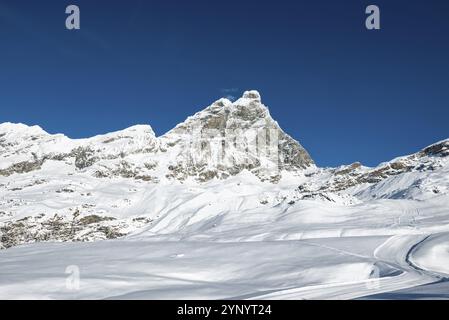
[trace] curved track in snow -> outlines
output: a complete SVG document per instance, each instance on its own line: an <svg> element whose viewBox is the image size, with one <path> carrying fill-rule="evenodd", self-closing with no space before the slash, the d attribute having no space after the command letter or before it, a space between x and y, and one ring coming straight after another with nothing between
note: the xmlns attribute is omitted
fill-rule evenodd
<svg viewBox="0 0 449 320"><path fill-rule="evenodd" d="M424 273L428 274L442 281L449 281L449 233L440 233L427 236L425 239L415 245L413 249L408 253L407 260L411 266Z"/></svg>
<svg viewBox="0 0 449 320"><path fill-rule="evenodd" d="M381 267L376 267L381 277L362 281L320 285L303 287L277 291L262 295L256 295L248 299L289 299L293 300L304 299L352 299L405 289L413 288L418 286L440 282L445 279L446 275L426 267L427 266L424 261L428 261L429 252L443 241L449 239L449 234L436 236L434 235L399 235L391 237L375 250L374 256L378 262L398 270L397 274L383 277ZM334 248L344 254L353 254L345 251ZM418 257L418 262L416 262L414 257ZM440 259L434 259L431 261L440 261ZM446 258L449 258L449 250ZM431 262L427 264L432 266Z"/></svg>

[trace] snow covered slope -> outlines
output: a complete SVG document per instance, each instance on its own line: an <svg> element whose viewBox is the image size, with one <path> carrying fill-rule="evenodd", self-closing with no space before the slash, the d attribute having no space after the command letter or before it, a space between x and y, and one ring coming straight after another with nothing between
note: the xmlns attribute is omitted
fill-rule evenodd
<svg viewBox="0 0 449 320"><path fill-rule="evenodd" d="M63 298L155 298L159 297L198 298L260 297L265 298L353 298L431 283L445 272L434 252L444 252L446 236L426 238L430 234L446 234L449 230L449 140L441 141L411 155L397 158L371 169L357 163L336 168L319 168L301 145L281 129L262 102L258 91L247 91L235 103L223 98L189 118L161 137L156 137L150 126L140 125L116 132L87 139L71 139L63 135L52 135L37 127L8 123L0 124L0 249L8 249L0 251L0 297L24 297L22 282L36 280L32 297ZM63 265L83 265L89 278L88 290L74 294L65 292L64 285L58 282L53 289L48 287L49 279L26 268L11 270L24 253L29 264L42 266L43 273L57 279ZM108 276L126 278L122 285L101 276L102 261L123 269L123 273ZM42 242L89 242L98 240L111 240L89 244L36 244ZM176 259L186 259L191 268L179 270ZM84 247L101 256L100 261L84 255ZM413 262L409 255L423 239L430 242L413 253ZM50 258L54 251L64 258L57 263ZM262 263L251 282L243 281ZM14 284L2 274L16 274ZM109 289L102 291L95 287L96 281ZM135 280L130 279L136 270L142 273ZM380 281L374 291L369 284L373 281ZM122 268L124 264L135 264L135 269ZM261 252L273 252L274 256L263 256ZM419 269L435 269L435 272L423 272ZM148 269L156 260L162 263Z"/></svg>

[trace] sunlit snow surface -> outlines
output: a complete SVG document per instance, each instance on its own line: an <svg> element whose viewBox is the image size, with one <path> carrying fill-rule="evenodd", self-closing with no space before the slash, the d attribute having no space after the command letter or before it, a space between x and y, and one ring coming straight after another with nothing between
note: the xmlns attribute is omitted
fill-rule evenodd
<svg viewBox="0 0 449 320"><path fill-rule="evenodd" d="M436 282L440 280L440 273L433 273L433 260L429 259L429 269L421 270L414 265L415 261L407 260L407 255L416 242L422 240L424 236L366 237L356 238L331 238L294 241L279 241L231 242L227 243L183 241L168 242L160 241L133 241L121 240L90 243L40 244L27 245L8 250L1 254L0 277L0 298L7 299L191 299L350 299L398 290ZM76 290L67 285L68 275L64 273L68 266L78 266L80 273L80 284ZM413 255L424 261L427 254L424 241L423 247L414 248ZM431 293L439 297L447 297L447 291L442 290ZM446 251L442 258L447 261L449 255Z"/></svg>
<svg viewBox="0 0 449 320"><path fill-rule="evenodd" d="M117 203L122 198L129 198L131 205L119 207L114 215L128 217L148 212L155 222L132 231L126 238L88 243L40 243L23 245L0 251L0 298L9 299L35 298L40 299L306 299L404 298L447 298L447 291L438 286L428 295L409 293L422 290L420 286L441 281L448 272L449 252L448 195L436 195L420 201L408 199L380 199L349 205L313 200L301 200L294 203L275 200L288 196L292 186L287 183L273 188L244 175L221 182L212 182L206 185L189 185L174 183L163 188L159 185L143 188L133 182L120 181L103 186L92 186L96 201L106 207L108 203ZM79 289L66 284L71 275L65 273L69 266L76 266L80 273ZM36 197L40 206L55 207L62 204L50 203L36 193L29 198ZM268 204L260 205L261 199L269 199ZM407 296L399 290L409 289Z"/></svg>
<svg viewBox="0 0 449 320"><path fill-rule="evenodd" d="M150 126L137 126L118 132L81 140L72 140L62 135L49 135L40 128L6 123L0 127L0 299L367 299L448 299L449 254L449 141L443 141L416 154L396 159L372 169L356 164L334 168L319 168L309 161L308 154L282 131L286 154L297 151L304 160L304 167L295 167L295 161L284 162L282 172L273 183L246 169L233 173L233 163L245 163L241 153L232 154L226 168L210 167L216 177L200 183L190 172L201 168L187 166L177 173L175 163L182 149L180 131L196 126L220 124L223 108L236 115L231 122L242 127L277 126L255 92L249 92L235 104L221 100L192 117L164 136L156 138Z"/></svg>

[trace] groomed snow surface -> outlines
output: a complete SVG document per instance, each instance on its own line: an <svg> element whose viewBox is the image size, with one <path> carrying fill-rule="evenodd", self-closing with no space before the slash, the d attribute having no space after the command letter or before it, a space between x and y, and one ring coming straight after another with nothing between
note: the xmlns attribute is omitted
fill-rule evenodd
<svg viewBox="0 0 449 320"><path fill-rule="evenodd" d="M299 202L293 206L280 205L261 211L247 209L239 203L235 211L225 212L210 218L204 208L197 211L200 216L197 221L194 214L189 214L189 201L183 197L187 209L172 217L169 209L165 216L178 230L174 232L158 233L158 225L137 230L125 238L105 241L78 243L37 243L23 245L0 251L0 299L282 299L344 299L447 298L448 287L442 282L448 273L449 251L449 231L444 222L448 215L437 214L439 205L398 200L381 201L370 207L358 205L343 207L312 201ZM431 291L417 294L429 283ZM443 208L448 198L437 200ZM241 198L252 199L248 190ZM72 282L79 274L79 283L74 286Z"/></svg>
<svg viewBox="0 0 449 320"><path fill-rule="evenodd" d="M172 242L115 240L91 243L49 244L26 245L2 252L0 270L0 299L230 299L350 299L372 296L377 299L383 293L390 293L383 298L404 298L404 293L392 294L397 290L413 288L410 292L419 292L422 285L439 283L447 270L448 253L447 246L448 234L443 234L423 240L425 236L411 236L309 239L298 241L282 241L232 242L228 243L181 241ZM447 298L448 285L428 295L422 294L413 298ZM71 284L74 269L79 275L79 287ZM433 256L442 253L441 259Z"/></svg>

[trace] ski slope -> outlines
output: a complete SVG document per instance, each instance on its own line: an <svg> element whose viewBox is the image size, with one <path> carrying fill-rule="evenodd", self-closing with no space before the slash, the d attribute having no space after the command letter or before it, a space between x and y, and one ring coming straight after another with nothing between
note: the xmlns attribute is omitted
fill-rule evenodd
<svg viewBox="0 0 449 320"><path fill-rule="evenodd" d="M423 235L383 237L337 238L291 241L268 241L220 243L214 242L177 242L115 240L91 243L53 244L38 244L21 246L1 253L0 278L0 298L5 299L250 299L351 299L439 282L443 274L429 257L445 243L449 234L445 234L429 238ZM66 270L68 266L78 266L80 273L80 287L75 291L66 285L67 277ZM415 259L419 260L420 267L415 266Z"/></svg>

